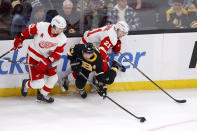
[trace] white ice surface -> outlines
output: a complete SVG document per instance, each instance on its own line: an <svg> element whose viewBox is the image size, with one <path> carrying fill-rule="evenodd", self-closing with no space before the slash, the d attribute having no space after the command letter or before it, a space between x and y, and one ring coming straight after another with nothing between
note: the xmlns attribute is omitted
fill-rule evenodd
<svg viewBox="0 0 197 131"><path fill-rule="evenodd" d="M117 92L108 93L109 98L110 97L128 110L138 116L142 117L146 117L147 121L144 123L140 123L138 119L135 118L123 110L107 99L104 100L96 94L88 94L87 99L83 100L77 95L54 95L55 101L53 104L43 104L35 102L35 96L23 98L24 97L0 98L0 131L197 131L197 89L184 89L180 90L167 90L167 92L177 99L187 99L187 103L181 104L175 102L162 92L160 90L152 91Z"/></svg>

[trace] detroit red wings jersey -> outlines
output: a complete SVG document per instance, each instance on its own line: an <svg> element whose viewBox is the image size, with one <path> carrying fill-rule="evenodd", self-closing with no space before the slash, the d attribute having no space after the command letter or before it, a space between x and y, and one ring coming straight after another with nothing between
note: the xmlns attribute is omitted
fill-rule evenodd
<svg viewBox="0 0 197 131"><path fill-rule="evenodd" d="M50 56L53 60L52 62L60 58L63 52L64 48L64 47L66 44L67 39L65 35L62 33L58 35L55 35L51 34L51 28L50 23L44 22L40 22L40 23L29 25L22 34L23 34L26 39L29 35L34 35L34 39L33 43L30 43L28 49L28 55L30 56L37 61L38 61L42 60L43 56L45 58L47 58Z"/></svg>
<svg viewBox="0 0 197 131"><path fill-rule="evenodd" d="M114 25L109 25L99 28L92 29L85 32L83 37L82 39L83 43L88 42L92 43L97 47L99 47L102 40L107 39L109 40L112 45L116 45L117 39L117 35L114 29Z"/></svg>
<svg viewBox="0 0 197 131"><path fill-rule="evenodd" d="M103 27L90 30L89 30L85 32L83 37L82 38L82 43L84 43L84 44L88 42L92 43L97 47L99 48L100 53L103 60L107 60L106 59L108 55L109 50L112 49L117 46L119 49L116 48L115 51L120 50L120 46L121 42L117 39L117 34L115 29L114 28L114 24L110 25L108 25Z"/></svg>

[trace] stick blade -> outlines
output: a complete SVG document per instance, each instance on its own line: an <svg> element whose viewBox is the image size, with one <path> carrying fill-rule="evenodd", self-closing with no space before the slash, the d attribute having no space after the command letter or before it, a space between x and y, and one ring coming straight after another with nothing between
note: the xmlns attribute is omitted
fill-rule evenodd
<svg viewBox="0 0 197 131"><path fill-rule="evenodd" d="M139 118L141 123L145 122L146 121L145 117L141 117Z"/></svg>
<svg viewBox="0 0 197 131"><path fill-rule="evenodd" d="M184 99L185 100L176 100L176 102L180 103L184 103L188 102Z"/></svg>

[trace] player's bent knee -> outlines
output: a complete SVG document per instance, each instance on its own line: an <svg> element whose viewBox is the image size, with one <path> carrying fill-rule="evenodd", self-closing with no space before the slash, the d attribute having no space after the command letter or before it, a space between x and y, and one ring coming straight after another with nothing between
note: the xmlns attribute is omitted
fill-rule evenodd
<svg viewBox="0 0 197 131"><path fill-rule="evenodd" d="M113 77L112 79L109 79L107 83L108 84L112 84L114 81Z"/></svg>
<svg viewBox="0 0 197 131"><path fill-rule="evenodd" d="M46 86L49 88L53 88L53 87L56 83L58 81L58 77L57 74L49 77L48 78L46 82Z"/></svg>
<svg viewBox="0 0 197 131"><path fill-rule="evenodd" d="M109 75L109 77L108 75L109 79L107 84L112 84L114 81L116 76L116 72L112 70Z"/></svg>
<svg viewBox="0 0 197 131"><path fill-rule="evenodd" d="M85 87L86 83L86 81L75 81L76 87L79 89L83 89Z"/></svg>
<svg viewBox="0 0 197 131"><path fill-rule="evenodd" d="M39 89L43 87L45 83L44 79L38 79L40 80L36 80L30 81L30 84L31 88L35 89Z"/></svg>

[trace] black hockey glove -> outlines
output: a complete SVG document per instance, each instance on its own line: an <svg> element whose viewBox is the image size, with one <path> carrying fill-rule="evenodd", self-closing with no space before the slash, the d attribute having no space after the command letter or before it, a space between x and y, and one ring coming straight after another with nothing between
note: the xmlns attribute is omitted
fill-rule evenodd
<svg viewBox="0 0 197 131"><path fill-rule="evenodd" d="M106 86L98 86L98 91L97 91L100 96L105 97L106 97L107 93L107 89Z"/></svg>
<svg viewBox="0 0 197 131"><path fill-rule="evenodd" d="M82 66L81 68L82 64L82 61L80 59L76 59L76 60L71 62L71 67L72 71L74 71L78 76L79 74L82 70Z"/></svg>

